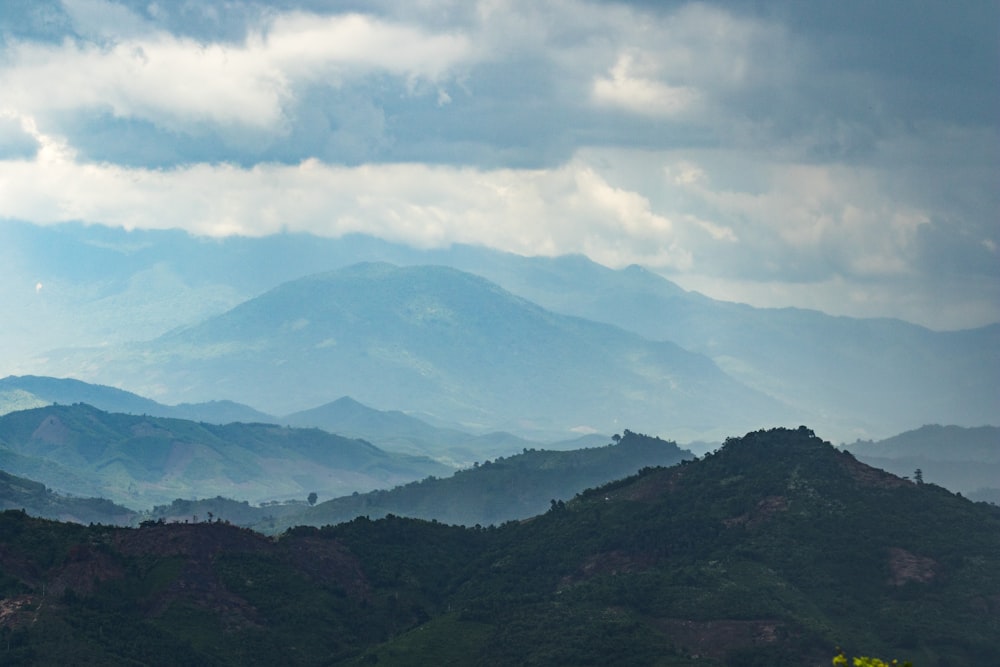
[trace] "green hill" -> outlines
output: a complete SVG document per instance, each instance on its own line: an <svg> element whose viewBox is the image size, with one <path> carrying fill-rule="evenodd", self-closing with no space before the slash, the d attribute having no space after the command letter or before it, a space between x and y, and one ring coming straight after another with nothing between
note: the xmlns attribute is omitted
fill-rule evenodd
<svg viewBox="0 0 1000 667"><path fill-rule="evenodd" d="M0 416L0 458L8 472L29 477L60 491L80 495L97 495L134 507L146 507L180 498L226 496L254 501L289 498L304 498L311 492L336 495L398 484L451 470L427 458L388 453L364 441L345 438L316 429L295 429L273 425L237 423L218 425L168 418L108 413L84 404L47 406Z"/></svg>
<svg viewBox="0 0 1000 667"><path fill-rule="evenodd" d="M23 477L14 476L0 470L0 510L21 509L33 516L78 523L130 524L138 516L136 512L101 498L84 498L67 496L53 492L42 484Z"/></svg>
<svg viewBox="0 0 1000 667"><path fill-rule="evenodd" d="M932 484L917 484L869 467L802 429L760 431L728 440L716 453L669 468L653 468L588 492L533 519L481 530L390 516L378 521L361 519L329 528L295 528L274 540L221 523L149 524L140 529L88 528L33 519L18 512L0 513L0 607L0 636L5 664L290 665L642 665L719 667L828 665L838 645L850 653L896 657L924 665L1000 665L1000 510L971 502Z"/></svg>
<svg viewBox="0 0 1000 667"><path fill-rule="evenodd" d="M226 424L238 421L276 423L276 418L244 405L225 400L214 400L201 403L183 403L172 407L118 388L88 383L70 378L58 378L35 376L8 376L0 380L0 415L11 412L54 404L86 403L107 412L177 418L219 424Z"/></svg>
<svg viewBox="0 0 1000 667"><path fill-rule="evenodd" d="M336 498L294 514L287 514L273 521L261 523L258 528L272 531L296 525L325 525L339 523L361 516L380 518L388 514L470 526L497 524L540 514L549 509L553 502L569 500L578 492L634 473L643 467L672 465L693 456L673 443L626 431L620 442L608 446L564 451L526 449L520 454L488 460L444 478L432 477L395 488Z"/></svg>

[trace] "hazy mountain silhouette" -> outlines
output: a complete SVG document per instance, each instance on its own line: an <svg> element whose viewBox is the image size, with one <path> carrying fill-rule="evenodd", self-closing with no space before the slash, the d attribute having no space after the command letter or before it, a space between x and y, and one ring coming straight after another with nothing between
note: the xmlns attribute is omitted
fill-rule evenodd
<svg viewBox="0 0 1000 667"><path fill-rule="evenodd" d="M107 413L85 404L47 406L0 416L0 458L6 471L27 477L62 492L88 496L99 496L140 509L179 498L210 497L218 494L254 501L276 498L304 498L315 490L334 495L385 487L452 470L427 458L384 452L366 441L343 438L318 429L295 429L273 425L235 423L221 426L170 418Z"/></svg>
<svg viewBox="0 0 1000 667"><path fill-rule="evenodd" d="M880 441L858 441L844 446L862 461L902 476L914 476L918 468L925 481L939 484L953 491L964 493L972 498L995 502L1000 499L1000 428L993 426L966 428L956 426L926 425L921 428L905 432Z"/></svg>
<svg viewBox="0 0 1000 667"><path fill-rule="evenodd" d="M400 265L443 264L478 274L552 311L610 323L653 340L667 340L711 358L732 377L796 408L796 421L807 421L844 441L885 436L931 422L976 426L995 422L1000 410L1000 325L955 332L937 332L895 320L834 317L802 309L763 309L714 300L682 289L658 275L634 266L614 271L580 256L528 258L460 244L446 249L420 250L360 235L332 239L291 233L260 238L199 239L177 231L132 231L80 225L38 226L10 223L0 228L0 367L9 373L69 376L126 387L104 373L97 354L72 355L52 348L107 346L148 339L223 312L281 282L365 260L389 261ZM378 403L347 388L340 392L381 408L415 410L411 402ZM127 387L155 397L177 388L136 384ZM338 397L329 395L288 411L310 408ZM214 392L196 400L235 398ZM518 430L515 422L502 428ZM668 433L686 439L684 432Z"/></svg>
<svg viewBox="0 0 1000 667"><path fill-rule="evenodd" d="M9 376L0 380L0 415L18 410L55 404L86 403L104 411L140 415L147 415L201 421L220 425L235 422L253 422L276 423L277 418L244 405L226 400L214 400L201 403L184 403L172 406L163 404L137 394L113 387L88 383L70 378L57 378L33 376Z"/></svg>
<svg viewBox="0 0 1000 667"><path fill-rule="evenodd" d="M526 432L541 429L567 434L571 428L588 426L609 432L616 423L644 423L653 431L705 433L734 425L767 423L785 414L781 404L732 380L707 358L666 342L651 342L620 328L552 313L476 276L445 267L400 267L384 264L362 264L289 282L205 322L120 351L93 351L86 354L114 384L132 387L172 387L174 400L204 400L221 395L277 413L312 407L348 393L369 406L400 406L475 426L510 422Z"/></svg>

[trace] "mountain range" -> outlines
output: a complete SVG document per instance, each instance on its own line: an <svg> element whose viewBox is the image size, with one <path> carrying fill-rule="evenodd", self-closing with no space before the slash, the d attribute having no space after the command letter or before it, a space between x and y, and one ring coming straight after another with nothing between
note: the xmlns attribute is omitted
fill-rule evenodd
<svg viewBox="0 0 1000 667"><path fill-rule="evenodd" d="M319 428L335 434L371 442L388 451L431 457L453 467L467 467L477 461L544 445L546 449L565 450L604 445L609 437L598 434L580 435L567 440L551 441L528 440L505 432L470 433L445 424L434 426L416 417L394 410L377 410L346 396L320 406L280 417L263 413L246 405L227 400L167 405L128 391L67 378L32 376L10 376L0 379L0 415L21 410L57 404L85 403L106 412L174 418L223 425L235 422L280 424L306 428Z"/></svg>
<svg viewBox="0 0 1000 667"><path fill-rule="evenodd" d="M905 432L877 442L860 440L844 446L862 461L902 476L913 476L918 469L922 478L968 496L973 499L1000 503L1000 428L993 426L966 428L933 424Z"/></svg>
<svg viewBox="0 0 1000 667"><path fill-rule="evenodd" d="M321 490L328 495L340 495L398 484L453 470L428 458L386 452L363 440L345 438L317 429L296 429L270 424L234 423L222 426L170 418L109 413L84 404L56 405L15 412L0 417L0 469L31 479L62 492L82 496L98 496L132 507L146 507L180 498L212 497L219 494L250 501L294 498L305 499L309 493Z"/></svg>
<svg viewBox="0 0 1000 667"><path fill-rule="evenodd" d="M896 320L831 317L815 311L757 308L714 300L679 288L660 276L635 266L613 271L581 257L523 257L462 245L440 250L418 250L358 235L332 239L289 234L262 238L198 239L179 232L122 231L98 226L63 225L49 228L13 223L0 229L0 314L6 325L0 333L0 373L43 374L111 384L173 403L242 398L207 389L194 373L195 385L168 385L108 368L123 360L146 359L145 368L156 371L156 360L183 341L224 329L218 316L231 321L252 309L247 302L286 282L366 261L448 266L481 276L548 311L604 323L644 337L646 343L669 342L712 362L731 379L785 407L786 418L809 423L843 441L881 438L930 422L975 426L992 423L1000 410L1000 324L967 331L937 332ZM434 366L442 375L420 379L421 341L397 340L372 351L377 358L364 372L394 370L391 381L406 379L419 392L431 383L467 428L510 431L521 436L538 436L530 419L480 424L494 413L486 407L497 354L492 336L478 341L474 326L464 342L479 346L475 361L483 363L483 384L469 394L474 406L454 406L468 386L457 390L447 369ZM380 409L422 413L405 392L316 391L300 388L310 398L294 405L282 395L270 396L253 407L265 413L301 411L350 395ZM750 425L738 417L707 432L698 418L689 423L630 421L629 425L678 439L715 438ZM522 342L540 331L526 314L522 333L517 320L504 323ZM231 364L233 354L217 346L201 350L214 362L229 354ZM586 426L589 406L581 406L569 423ZM276 317L311 308L305 304L283 304ZM292 355L274 354L262 364L286 362ZM425 298L441 302L450 296L434 291ZM649 383L640 381L628 390L639 395ZM569 435L544 431L543 439L561 439ZM455 296L470 285L465 278L455 285ZM613 422L594 427L606 433L616 430ZM552 423L565 428L563 416L554 413ZM308 316L282 319L290 327ZM227 340L250 351L252 342ZM307 343L318 344L335 337L312 340L301 332ZM210 379L227 387L225 376ZM571 374L563 384L580 384ZM403 297L385 295L384 304ZM421 416L432 420L438 409ZM580 342L571 335L565 345Z"/></svg>
<svg viewBox="0 0 1000 667"><path fill-rule="evenodd" d="M802 428L753 432L727 441L714 454L667 468L653 468L583 493L537 517L490 528L466 528L392 516L376 521L364 518L324 529L298 527L273 540L220 522L150 523L138 529L72 525L34 519L18 511L0 512L0 596L4 612L0 619L5 664L293 665L432 664L546 665L827 666L838 649L923 664L984 665L1000 663L1000 510L971 502L935 485L906 480L865 465Z"/></svg>
<svg viewBox="0 0 1000 667"><path fill-rule="evenodd" d="M145 343L134 343L123 349L79 351L60 357L59 366L77 369L95 363L110 385L140 387L149 396L160 387L171 387L174 398L198 402L221 396L276 412L289 412L347 394L375 407L405 405L411 409L472 427L491 427L531 434L566 435L576 430L613 430L615 424L649 423L649 430L703 433L786 420L789 412L781 403L732 379L707 358L671 343L650 341L623 329L550 312L474 275L441 266L399 267L386 264L363 264L286 283L223 314Z"/></svg>

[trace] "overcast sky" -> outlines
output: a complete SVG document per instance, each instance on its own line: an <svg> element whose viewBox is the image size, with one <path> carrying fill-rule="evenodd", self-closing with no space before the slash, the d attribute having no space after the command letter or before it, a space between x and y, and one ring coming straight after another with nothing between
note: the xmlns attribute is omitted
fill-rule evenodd
<svg viewBox="0 0 1000 667"><path fill-rule="evenodd" d="M183 228L200 235L264 234L293 229L334 236L357 230L427 248L457 242L481 244L523 254L582 253L613 268L638 263L713 297L765 305L805 305L838 314L899 317L944 330L1000 322L1000 2L851 1L847 0L707 3L466 0L352 1L129 0L4 0L0 13L0 218L43 223L76 220L134 228Z"/></svg>

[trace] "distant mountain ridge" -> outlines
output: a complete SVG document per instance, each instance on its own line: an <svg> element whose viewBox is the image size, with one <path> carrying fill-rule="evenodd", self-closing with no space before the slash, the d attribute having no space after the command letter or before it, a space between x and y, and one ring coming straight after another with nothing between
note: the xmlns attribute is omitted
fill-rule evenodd
<svg viewBox="0 0 1000 667"><path fill-rule="evenodd" d="M455 467L470 466L476 461L516 452L525 448L574 449L605 444L607 436L593 434L556 441L527 440L504 432L495 432L476 434L442 426L433 426L415 417L393 410L377 410L346 396L327 404L281 417L266 414L245 405L226 400L166 405L121 389L88 383L73 379L30 376L9 376L0 380L0 414L56 404L86 403L107 412L175 418L221 425L237 422L282 424L305 428L320 428L336 435L367 440L388 451L431 457Z"/></svg>
<svg viewBox="0 0 1000 667"><path fill-rule="evenodd" d="M117 386L173 387L175 400L204 400L221 395L252 405L267 406L269 412L290 412L348 394L368 405L403 405L473 427L501 423L520 424L520 431L568 435L574 427L611 431L616 423L643 423L646 430L697 433L778 420L788 412L780 403L733 380L706 357L686 351L670 342L651 342L617 327L555 314L510 293L480 277L441 266L399 267L386 264L363 264L286 283L219 316L121 352L94 351L87 354Z"/></svg>
<svg viewBox="0 0 1000 667"><path fill-rule="evenodd" d="M0 461L8 472L23 475L63 492L104 497L139 509L179 498L210 497L220 494L255 501L277 498L305 498L310 492L319 491L332 495L393 485L452 470L428 458L388 453L365 441L345 438L316 429L294 429L275 425L235 423L221 426L169 418L108 413L85 404L56 405L11 413L0 417Z"/></svg>
<svg viewBox="0 0 1000 667"><path fill-rule="evenodd" d="M140 415L146 415L203 421L220 425L235 422L253 422L276 423L278 419L248 406L225 400L214 400L196 404L186 403L169 406L131 392L113 387L94 384L71 378L57 378L33 376L10 376L0 379L0 415L18 410L56 404L86 403L104 411Z"/></svg>
<svg viewBox="0 0 1000 667"><path fill-rule="evenodd" d="M519 451L527 447L538 447L540 443L503 432L495 432L477 435L455 429L433 426L419 419L395 410L384 411L371 408L349 397L344 396L330 403L283 417L281 421L294 426L319 428L350 437L361 437L372 441L387 450L430 456L458 467L467 467L478 461ZM544 444L546 448L563 449L578 448L594 442L584 437L571 440Z"/></svg>
<svg viewBox="0 0 1000 667"><path fill-rule="evenodd" d="M993 426L966 428L953 425L944 426L933 423L877 442L860 440L843 446L862 461L902 476L914 476L918 469L925 480L965 494L974 499L996 502L1000 499L1000 428Z"/></svg>
<svg viewBox="0 0 1000 667"><path fill-rule="evenodd" d="M442 264L480 275L552 311L612 324L652 340L667 340L708 357L733 378L794 407L794 420L811 424L842 441L883 437L930 422L975 426L995 422L1000 407L1000 324L963 331L937 332L895 320L834 317L802 309L764 309L714 300L683 289L656 274L636 266L614 271L580 256L525 257L468 246L421 250L356 234L334 239L292 233L260 238L203 239L174 231L125 230L71 224L46 227L6 222L0 229L0 354L0 373L63 375L125 387L159 399L180 388L118 382L123 377L105 375L102 365L110 350L131 341L143 341L219 314L288 280L365 261L386 261L401 265ZM409 402L380 402L356 395L366 404L417 412ZM285 411L303 410L356 392L345 390ZM682 439L719 439L725 432L714 434L660 433ZM196 400L236 398L215 391ZM66 349L99 347L75 356ZM519 431L516 423L498 425L504 430ZM257 405L266 412L281 412L268 405Z"/></svg>

